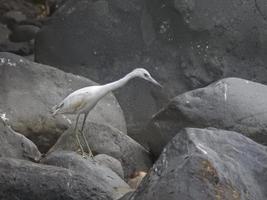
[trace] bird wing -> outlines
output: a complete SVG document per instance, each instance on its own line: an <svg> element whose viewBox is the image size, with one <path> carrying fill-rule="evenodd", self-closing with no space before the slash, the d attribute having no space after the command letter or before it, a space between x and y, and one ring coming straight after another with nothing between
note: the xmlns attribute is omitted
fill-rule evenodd
<svg viewBox="0 0 267 200"><path fill-rule="evenodd" d="M73 109L74 112L77 112L82 110L86 104L86 100L83 95L78 95L80 96L77 96L74 98L75 100L69 104L71 105L70 108Z"/></svg>
<svg viewBox="0 0 267 200"><path fill-rule="evenodd" d="M59 114L73 114L77 113L82 110L85 106L87 102L85 97L86 97L84 93L76 94L73 93L65 98L62 102L52 108L53 112L53 116L54 115L61 113Z"/></svg>

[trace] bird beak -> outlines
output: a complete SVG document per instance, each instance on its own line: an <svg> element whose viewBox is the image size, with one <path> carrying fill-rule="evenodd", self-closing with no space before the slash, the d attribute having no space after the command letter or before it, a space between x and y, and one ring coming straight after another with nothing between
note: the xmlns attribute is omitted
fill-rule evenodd
<svg viewBox="0 0 267 200"><path fill-rule="evenodd" d="M158 86L162 88L164 87L154 79L151 77L150 77L149 81Z"/></svg>

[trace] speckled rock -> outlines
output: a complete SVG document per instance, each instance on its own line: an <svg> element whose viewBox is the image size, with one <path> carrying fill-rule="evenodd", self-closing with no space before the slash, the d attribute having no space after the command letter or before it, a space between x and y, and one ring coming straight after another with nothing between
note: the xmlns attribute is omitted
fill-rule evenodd
<svg viewBox="0 0 267 200"><path fill-rule="evenodd" d="M83 199L92 200L112 200L108 193L102 190L102 186L98 182L95 177L81 173L75 172L71 170L53 166L36 164L28 161L8 158L0 158L0 199L11 200L17 199L24 200L56 200L60 199L69 200L79 200Z"/></svg>
<svg viewBox="0 0 267 200"><path fill-rule="evenodd" d="M0 157L7 157L21 159L29 160L33 161L37 161L41 158L41 154L37 148L35 144L34 144L28 139L24 136L16 132L10 128L7 123L9 123L2 120L5 116L0 116L0 127Z"/></svg>
<svg viewBox="0 0 267 200"><path fill-rule="evenodd" d="M227 78L216 82L206 87L187 92L172 99L169 104L157 113L150 122L145 131L144 136L149 147L156 156L160 154L163 148L171 138L177 134L183 127L196 127L200 128L207 127L215 127L221 129L236 131L241 133L262 144L267 144L267 114L265 111L267 108L266 100L267 96L267 86L259 83L249 81L244 79L234 78Z"/></svg>
<svg viewBox="0 0 267 200"><path fill-rule="evenodd" d="M182 131L175 136L166 147L149 173L134 193L124 197L120 200L175 200L179 199L186 200L213 200L217 199L238 200L262 200L267 199L267 176L266 172L267 168L267 147L256 143L248 138L239 133L213 129L199 129L189 128Z"/></svg>
<svg viewBox="0 0 267 200"><path fill-rule="evenodd" d="M43 164L51 165L66 168L74 171L78 173L81 173L92 180L97 181L97 185L107 194L114 200L119 198L131 190L127 183L114 172L107 167L100 165L95 161L89 158L85 159L80 155L74 152L61 151L57 151L50 154L45 158L42 161Z"/></svg>

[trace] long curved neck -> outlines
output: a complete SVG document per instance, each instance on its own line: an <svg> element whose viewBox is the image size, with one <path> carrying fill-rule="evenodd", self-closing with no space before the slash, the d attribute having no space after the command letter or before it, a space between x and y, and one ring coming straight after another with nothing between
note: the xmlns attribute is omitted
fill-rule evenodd
<svg viewBox="0 0 267 200"><path fill-rule="evenodd" d="M122 78L116 81L106 84L102 86L107 93L117 89L121 87L127 83L130 79L134 78L134 76L130 73L128 74Z"/></svg>

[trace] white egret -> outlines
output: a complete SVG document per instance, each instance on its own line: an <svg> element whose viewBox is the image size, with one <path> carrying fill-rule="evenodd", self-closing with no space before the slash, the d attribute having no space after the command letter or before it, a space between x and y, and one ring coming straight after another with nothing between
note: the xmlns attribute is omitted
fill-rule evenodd
<svg viewBox="0 0 267 200"><path fill-rule="evenodd" d="M77 90L68 95L68 96L57 105L52 108L54 117L57 114L77 114L76 122L75 125L74 130L76 137L78 143L81 149L83 155L84 155L84 151L81 144L77 131L77 127L80 115L84 113L83 124L82 122L81 132L83 139L87 146L89 155L92 156L92 153L89 146L87 141L83 133L83 130L88 113L91 111L100 99L110 92L121 87L127 83L130 79L137 77L144 79L153 83L161 87L161 86L156 80L152 78L148 71L142 68L137 68L122 78L116 81L107 84L85 87Z"/></svg>

